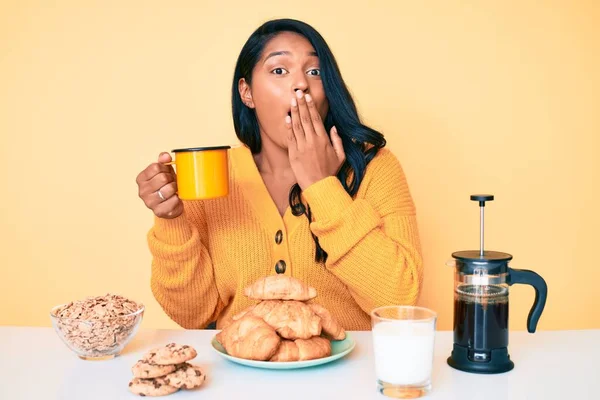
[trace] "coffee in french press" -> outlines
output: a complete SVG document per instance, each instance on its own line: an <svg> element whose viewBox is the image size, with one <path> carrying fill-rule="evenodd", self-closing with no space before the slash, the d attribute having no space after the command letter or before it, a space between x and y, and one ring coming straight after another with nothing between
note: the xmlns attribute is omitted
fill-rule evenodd
<svg viewBox="0 0 600 400"><path fill-rule="evenodd" d="M527 330L533 334L545 305L547 294L547 286L543 278L533 271L513 269L507 266L513 256L507 253L484 250L484 212L485 202L494 200L494 195L472 195L471 200L480 202L480 250L459 251L452 254L453 259L448 264L455 267L454 290L454 343L451 355L446 362L454 368L468 372L489 374L506 372L514 368L514 364L509 355L508 348L509 327L508 322L509 309L508 292L511 284L529 284L535 288L535 300L527 321Z"/></svg>

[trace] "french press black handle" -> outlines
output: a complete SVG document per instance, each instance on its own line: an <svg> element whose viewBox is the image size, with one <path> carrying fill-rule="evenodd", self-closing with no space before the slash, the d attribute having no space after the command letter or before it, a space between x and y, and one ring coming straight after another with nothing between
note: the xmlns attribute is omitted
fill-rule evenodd
<svg viewBox="0 0 600 400"><path fill-rule="evenodd" d="M535 290L535 298L534 303L529 313L527 321L527 328L529 333L534 333L536 329L537 324L545 306L547 295L547 285L544 279L538 274L532 271L508 268L507 282L509 285L516 284L527 284L533 286Z"/></svg>

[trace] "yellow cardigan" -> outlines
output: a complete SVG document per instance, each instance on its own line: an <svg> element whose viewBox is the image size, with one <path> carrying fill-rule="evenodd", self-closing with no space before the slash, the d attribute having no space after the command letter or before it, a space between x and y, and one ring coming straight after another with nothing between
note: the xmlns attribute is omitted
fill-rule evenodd
<svg viewBox="0 0 600 400"><path fill-rule="evenodd" d="M336 177L329 177L313 184L302 192L303 202L310 204L313 220L310 224L305 215L294 216L289 206L282 218L279 213L263 182L249 148L242 146L231 149L230 195L223 198L200 201L184 201L184 214L174 219L156 218L147 236L152 259L151 289L155 297L169 317L184 328L203 328L213 321L217 321L217 329L222 321L256 302L244 297L243 289L261 277L281 273L298 278L317 289L318 296L313 300L327 308L346 330L370 330L369 312L377 306L415 304L421 289L423 274L421 249L414 206L403 171L396 157L386 149L382 149L369 164L358 193L353 198L347 194ZM326 263L315 263L315 246L311 231L319 238L320 245L329 254Z"/></svg>

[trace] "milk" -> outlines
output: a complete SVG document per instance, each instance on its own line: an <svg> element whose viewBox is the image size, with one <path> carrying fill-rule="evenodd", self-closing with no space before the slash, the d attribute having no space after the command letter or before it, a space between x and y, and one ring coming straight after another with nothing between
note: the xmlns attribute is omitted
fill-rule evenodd
<svg viewBox="0 0 600 400"><path fill-rule="evenodd" d="M397 385L419 385L426 384L430 381L433 360L434 340L434 325L433 321L421 322L397 320L392 322L383 321L376 324L372 329L376 372L377 379L386 383Z"/></svg>

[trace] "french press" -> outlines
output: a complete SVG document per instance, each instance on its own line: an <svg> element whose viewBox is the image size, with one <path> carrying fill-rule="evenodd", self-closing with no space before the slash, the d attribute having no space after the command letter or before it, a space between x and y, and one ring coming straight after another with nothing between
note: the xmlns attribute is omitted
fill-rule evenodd
<svg viewBox="0 0 600 400"><path fill-rule="evenodd" d="M453 323L454 343L451 355L447 361L451 367L468 372L488 374L507 372L515 366L508 353L508 325L509 307L508 298L509 286L516 284L528 284L535 288L535 301L528 315L527 328L530 333L534 333L545 305L547 294L547 285L543 278L533 271L513 269L507 265L513 256L507 253L484 250L484 209L486 201L494 201L494 195L472 195L470 200L479 202L480 210L480 250L457 251L452 254L453 259L447 264L455 267L454 284L454 319Z"/></svg>

